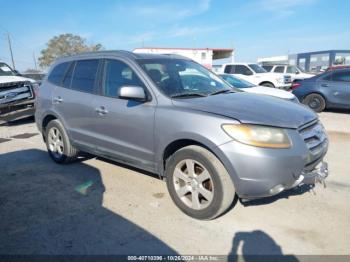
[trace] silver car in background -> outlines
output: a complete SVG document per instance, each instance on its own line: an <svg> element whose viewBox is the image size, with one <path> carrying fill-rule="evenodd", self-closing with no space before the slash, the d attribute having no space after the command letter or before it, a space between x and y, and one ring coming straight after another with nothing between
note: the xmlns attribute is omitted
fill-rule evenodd
<svg viewBox="0 0 350 262"><path fill-rule="evenodd" d="M197 219L214 219L229 209L237 196L243 199L252 199L274 195L303 183L312 183L327 176L329 170L323 160L328 148L328 138L316 114L303 106L276 98L246 93L232 87L202 66L186 58L174 55L137 54L124 51L105 51L78 55L57 60L42 83L36 102L36 123L42 134L51 158L58 163L67 163L72 161L83 151L155 173L166 179L168 190L175 204L186 214Z"/></svg>

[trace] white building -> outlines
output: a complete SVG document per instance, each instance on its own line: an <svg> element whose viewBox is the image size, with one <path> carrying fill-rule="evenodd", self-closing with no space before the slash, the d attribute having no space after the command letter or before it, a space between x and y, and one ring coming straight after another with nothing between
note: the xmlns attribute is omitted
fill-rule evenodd
<svg viewBox="0 0 350 262"><path fill-rule="evenodd" d="M137 48L132 51L138 53L142 53L165 54L175 54L184 56L189 58L201 64L211 70L213 66L213 60L219 59L230 58L234 61L234 49L226 48L170 48L148 47L142 48Z"/></svg>

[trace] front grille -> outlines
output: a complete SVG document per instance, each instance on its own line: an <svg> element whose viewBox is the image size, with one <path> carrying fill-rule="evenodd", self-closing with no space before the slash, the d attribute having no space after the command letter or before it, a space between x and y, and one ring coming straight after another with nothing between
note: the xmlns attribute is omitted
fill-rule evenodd
<svg viewBox="0 0 350 262"><path fill-rule="evenodd" d="M324 147L328 142L327 136L323 126L322 125L318 120L317 120L310 122L300 127L298 130L300 134L304 140L308 149L314 154L317 154L322 151Z"/></svg>
<svg viewBox="0 0 350 262"><path fill-rule="evenodd" d="M32 99L34 96L34 94L31 86L30 83L24 82L16 82L14 83L1 84L0 87L0 104L5 104L23 101L24 100Z"/></svg>
<svg viewBox="0 0 350 262"><path fill-rule="evenodd" d="M289 75L284 75L284 83L286 84L290 84L292 81L291 76Z"/></svg>

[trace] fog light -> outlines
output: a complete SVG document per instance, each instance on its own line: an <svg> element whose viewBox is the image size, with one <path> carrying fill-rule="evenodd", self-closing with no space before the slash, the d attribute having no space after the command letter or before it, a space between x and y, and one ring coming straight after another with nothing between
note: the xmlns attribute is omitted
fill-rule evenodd
<svg viewBox="0 0 350 262"><path fill-rule="evenodd" d="M277 185L275 186L269 190L269 191L271 195L275 195L281 192L285 189L283 185Z"/></svg>

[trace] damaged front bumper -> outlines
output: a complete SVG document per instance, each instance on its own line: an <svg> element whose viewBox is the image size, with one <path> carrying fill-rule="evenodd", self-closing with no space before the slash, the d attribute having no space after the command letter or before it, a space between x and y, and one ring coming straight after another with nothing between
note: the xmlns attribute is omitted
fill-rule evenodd
<svg viewBox="0 0 350 262"><path fill-rule="evenodd" d="M325 185L325 179L328 177L329 173L328 167L328 163L324 161L322 161L316 166L314 170L307 172L302 172L301 176L303 176L303 181L302 179L301 184L310 184L323 183L321 184Z"/></svg>

